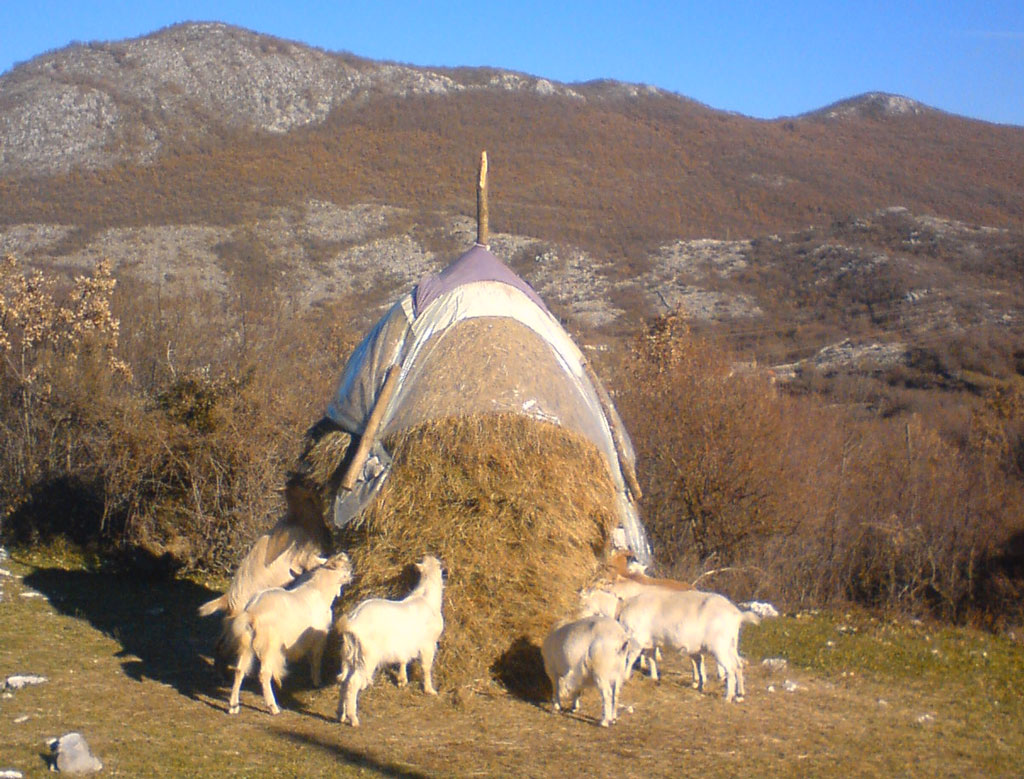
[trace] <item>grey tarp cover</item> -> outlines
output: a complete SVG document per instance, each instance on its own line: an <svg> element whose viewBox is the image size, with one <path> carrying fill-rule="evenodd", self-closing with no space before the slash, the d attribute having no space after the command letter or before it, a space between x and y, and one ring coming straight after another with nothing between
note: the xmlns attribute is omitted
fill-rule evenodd
<svg viewBox="0 0 1024 779"><path fill-rule="evenodd" d="M618 545L630 548L641 562L650 562L650 550L645 532L623 477L620 456L633 465L636 454L617 414L612 407L607 419L598 392L588 377L581 352L534 291L486 248L477 244L440 273L424 277L412 292L402 297L369 332L350 357L326 415L350 434L361 436L391 364L401 366L396 390L388 403L368 459L352 492L339 489L334 508L334 522L340 527L359 514L387 478L391 461L381 442L390 435L434 419L484 413L513 412L552 422L588 437L603 454L616 489L621 532L616 534ZM615 425L624 451L616 450L611 428Z"/></svg>

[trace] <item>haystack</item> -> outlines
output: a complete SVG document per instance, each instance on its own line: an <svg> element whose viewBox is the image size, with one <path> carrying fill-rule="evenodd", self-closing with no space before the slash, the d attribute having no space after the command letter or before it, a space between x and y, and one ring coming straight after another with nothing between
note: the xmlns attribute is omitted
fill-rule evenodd
<svg viewBox="0 0 1024 779"><path fill-rule="evenodd" d="M352 556L358 579L346 598L346 607L369 595L403 596L413 583L406 576L409 564L430 552L443 560L447 573L444 607L446 627L436 664L439 683L451 687L505 673L500 661L517 642L538 645L554 622L574 612L578 590L594 576L615 520L612 482L597 449L585 439L551 424L512 415L480 415L429 422L407 431L387 442L395 457L391 477L363 516L339 531L335 540Z"/></svg>
<svg viewBox="0 0 1024 779"><path fill-rule="evenodd" d="M637 511L633 448L610 399L578 348L533 289L479 244L440 272L426 277L383 316L351 355L324 419L310 431L304 452L290 480L288 491L316 497L301 504L321 507L338 546L352 555L357 578L344 607L366 596L401 597L415 584L403 575L411 564L429 552L441 558L449 573L445 598L446 627L437 662L439 682L454 687L496 674L513 684L518 650L533 647L533 673L539 671L535 649L553 623L574 613L578 590L593 578L610 544L626 548L643 561L651 552Z"/></svg>

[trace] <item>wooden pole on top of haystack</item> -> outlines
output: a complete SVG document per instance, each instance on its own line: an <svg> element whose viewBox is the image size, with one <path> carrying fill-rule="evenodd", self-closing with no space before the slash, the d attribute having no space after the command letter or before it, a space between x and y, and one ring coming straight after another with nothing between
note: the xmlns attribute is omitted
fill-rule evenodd
<svg viewBox="0 0 1024 779"><path fill-rule="evenodd" d="M476 243L484 247L488 247L489 237L489 221L487 183L487 152L482 150L480 160L477 187L477 238Z"/></svg>

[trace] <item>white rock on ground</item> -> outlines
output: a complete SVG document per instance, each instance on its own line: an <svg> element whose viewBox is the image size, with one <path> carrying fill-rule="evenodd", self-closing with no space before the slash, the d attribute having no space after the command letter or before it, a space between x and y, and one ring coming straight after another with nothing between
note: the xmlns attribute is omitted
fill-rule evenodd
<svg viewBox="0 0 1024 779"><path fill-rule="evenodd" d="M50 742L50 747L52 755L51 769L62 773L77 774L92 773L102 770L102 763L92 753L82 735L76 732L72 732Z"/></svg>
<svg viewBox="0 0 1024 779"><path fill-rule="evenodd" d="M779 613L772 604L766 602L754 601L740 603L741 608L753 612L762 618L771 618L778 617Z"/></svg>
<svg viewBox="0 0 1024 779"><path fill-rule="evenodd" d="M48 681L47 677L34 674L15 674L7 677L0 689L5 690L15 690L20 689L26 686L42 684Z"/></svg>

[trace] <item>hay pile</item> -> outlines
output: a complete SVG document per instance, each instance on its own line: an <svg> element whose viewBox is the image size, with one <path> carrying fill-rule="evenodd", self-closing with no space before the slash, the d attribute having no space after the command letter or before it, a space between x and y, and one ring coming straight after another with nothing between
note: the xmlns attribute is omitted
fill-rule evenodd
<svg viewBox="0 0 1024 779"><path fill-rule="evenodd" d="M392 473L375 501L358 520L335 534L336 547L350 552L357 576L343 603L346 610L367 596L403 597L415 583L408 566L429 552L441 558L448 573L444 602L445 628L435 666L435 678L449 688L493 677L524 690L536 684L539 642L555 622L575 612L578 590L594 578L615 520L613 488L605 461L589 440L551 424L511 414L489 414L435 421L413 428L384 443L394 457ZM307 459L323 463L329 460L315 445L307 450ZM306 471L328 477L335 471L322 464ZM331 445L332 433L323 437L324 446Z"/></svg>

